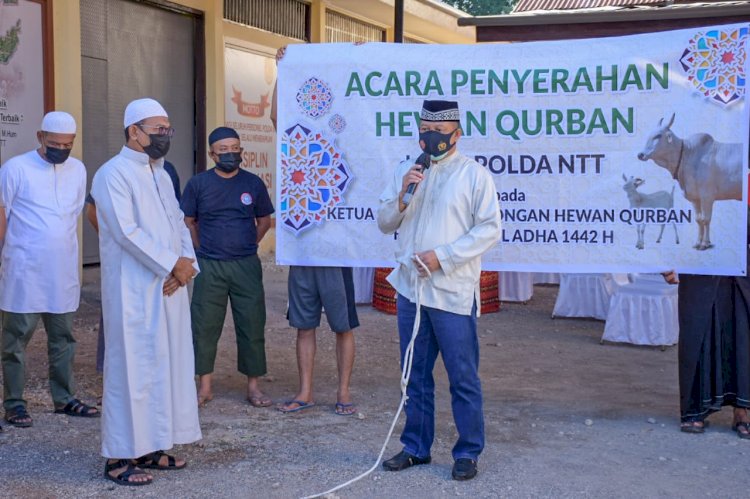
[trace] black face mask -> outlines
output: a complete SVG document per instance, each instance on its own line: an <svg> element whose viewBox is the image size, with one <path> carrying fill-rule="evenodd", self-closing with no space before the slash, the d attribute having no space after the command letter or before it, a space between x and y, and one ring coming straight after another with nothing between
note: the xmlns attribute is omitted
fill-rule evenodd
<svg viewBox="0 0 750 499"><path fill-rule="evenodd" d="M238 169L242 161L241 152L229 152L225 153L217 154L219 160L216 163L216 167L222 171L226 173L231 173Z"/></svg>
<svg viewBox="0 0 750 499"><path fill-rule="evenodd" d="M150 144L146 146L141 146L143 150L151 159L156 160L166 156L170 148L170 138L168 135L148 134L150 140Z"/></svg>
<svg viewBox="0 0 750 499"><path fill-rule="evenodd" d="M44 155L47 161L55 165L64 163L68 158L70 154L71 150L69 149L56 148L48 146L46 146Z"/></svg>
<svg viewBox="0 0 750 499"><path fill-rule="evenodd" d="M439 159L447 154L455 144L451 144L450 141L451 137L456 130L454 130L448 133L441 133L437 131L432 131L420 132L419 137L420 142L424 142L423 151L431 156L432 160Z"/></svg>

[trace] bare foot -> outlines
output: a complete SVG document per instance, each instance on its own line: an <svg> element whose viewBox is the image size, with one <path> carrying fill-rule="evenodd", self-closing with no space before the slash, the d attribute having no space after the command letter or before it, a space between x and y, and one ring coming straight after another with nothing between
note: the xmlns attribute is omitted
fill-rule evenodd
<svg viewBox="0 0 750 499"><path fill-rule="evenodd" d="M252 377L248 376L247 397L248 402L254 407L261 408L271 406L273 403L271 399L261 391L258 385L258 377Z"/></svg>
<svg viewBox="0 0 750 499"><path fill-rule="evenodd" d="M247 397L248 402L254 407L259 408L268 407L273 404L272 400L266 395L259 391L253 392L248 392Z"/></svg>
<svg viewBox="0 0 750 499"><path fill-rule="evenodd" d="M211 392L204 393L199 391L198 394L198 407L200 408L204 408L209 402L213 400L213 396Z"/></svg>
<svg viewBox="0 0 750 499"><path fill-rule="evenodd" d="M211 374L199 376L198 403L198 407L201 408L205 407L213 398L211 383Z"/></svg>

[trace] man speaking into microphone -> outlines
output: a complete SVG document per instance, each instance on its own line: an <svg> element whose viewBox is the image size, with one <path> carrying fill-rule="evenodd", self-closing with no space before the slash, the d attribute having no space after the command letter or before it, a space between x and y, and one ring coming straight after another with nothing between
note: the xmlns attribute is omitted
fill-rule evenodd
<svg viewBox="0 0 750 499"><path fill-rule="evenodd" d="M412 369L407 388L408 400L405 405L406 422L401 437L403 450L382 464L385 470L400 471L412 466L431 462L430 450L434 439L434 381L432 373L438 354L442 355L449 379L453 415L459 437L452 451L454 462L452 477L457 480L469 480L477 475L477 460L484 447L484 427L481 385L478 374L479 351L476 324L482 254L495 245L500 237L500 217L495 186L490 173L483 167L457 150L457 144L462 135L457 102L426 100L420 114L419 145L429 157L429 168L403 161L380 198L378 224L381 231L388 234L399 231L396 255L397 266L387 279L398 292L397 302L398 324L402 365L418 311L420 315L420 326L414 345Z"/></svg>

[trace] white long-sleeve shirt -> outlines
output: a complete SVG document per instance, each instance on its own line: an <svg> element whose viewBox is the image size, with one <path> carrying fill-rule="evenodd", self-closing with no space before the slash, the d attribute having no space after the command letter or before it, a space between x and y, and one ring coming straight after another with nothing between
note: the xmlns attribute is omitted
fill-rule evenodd
<svg viewBox="0 0 750 499"><path fill-rule="evenodd" d="M18 313L68 313L78 309L80 296L79 261L77 223L84 204L86 184L86 171L82 162L70 156L63 164L52 165L40 156L36 149L9 159L0 169L0 206L4 207L7 220L7 227L0 268L0 310Z"/></svg>
<svg viewBox="0 0 750 499"><path fill-rule="evenodd" d="M491 174L479 164L457 152L442 160L431 163L406 210L399 212L399 199L403 178L413 165L413 161L404 161L397 167L393 177L381 195L377 222L382 233L393 233L398 231L396 256L397 266L387 279L397 291L411 301L415 301L415 285L418 274L412 255L423 251L434 250L441 266L424 285L421 298L422 305L462 315L470 315L475 301L479 304L479 283L481 267L481 255L496 244L500 236L500 216L496 190Z"/></svg>

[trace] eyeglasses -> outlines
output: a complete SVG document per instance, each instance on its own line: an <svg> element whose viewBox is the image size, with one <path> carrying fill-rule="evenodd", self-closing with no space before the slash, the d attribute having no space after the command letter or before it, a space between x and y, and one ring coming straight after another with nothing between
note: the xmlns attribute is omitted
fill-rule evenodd
<svg viewBox="0 0 750 499"><path fill-rule="evenodd" d="M136 125L141 129L145 127L147 128L151 128L156 130L156 134L162 136L166 136L173 137L175 130L173 127L166 127L159 125L148 125L143 123Z"/></svg>

